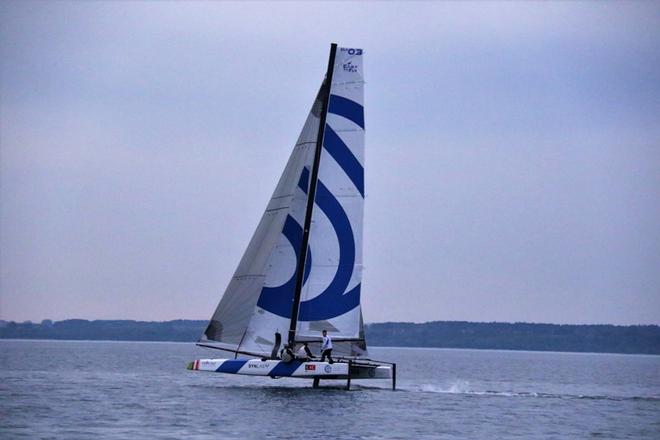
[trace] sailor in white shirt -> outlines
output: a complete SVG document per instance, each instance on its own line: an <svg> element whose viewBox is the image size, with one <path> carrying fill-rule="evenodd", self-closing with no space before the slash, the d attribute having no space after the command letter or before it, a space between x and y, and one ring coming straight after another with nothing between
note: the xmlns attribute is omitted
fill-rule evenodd
<svg viewBox="0 0 660 440"><path fill-rule="evenodd" d="M332 347L333 349L331 338L327 335L327 331L323 329L322 334L323 336L322 340L321 353L321 362L325 362L326 355L330 364L335 363L331 357Z"/></svg>
<svg viewBox="0 0 660 440"><path fill-rule="evenodd" d="M295 359L295 356L289 344L285 344L283 349L281 350L280 354L280 358L285 362L290 362Z"/></svg>
<svg viewBox="0 0 660 440"><path fill-rule="evenodd" d="M308 346L307 342L304 342L303 344L298 350L296 354L296 359L306 362L307 361L314 357L311 351Z"/></svg>

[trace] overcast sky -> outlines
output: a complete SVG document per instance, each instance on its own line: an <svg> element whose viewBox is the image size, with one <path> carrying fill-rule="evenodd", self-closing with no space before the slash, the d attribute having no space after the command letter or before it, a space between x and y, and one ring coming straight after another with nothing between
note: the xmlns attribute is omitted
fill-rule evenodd
<svg viewBox="0 0 660 440"><path fill-rule="evenodd" d="M276 184L324 74L330 42L365 49L367 155L363 305L366 322L448 320L631 324L660 322L660 6L657 2L519 3L263 3L0 2L1 107L0 320L83 319L209 319L234 270Z"/></svg>

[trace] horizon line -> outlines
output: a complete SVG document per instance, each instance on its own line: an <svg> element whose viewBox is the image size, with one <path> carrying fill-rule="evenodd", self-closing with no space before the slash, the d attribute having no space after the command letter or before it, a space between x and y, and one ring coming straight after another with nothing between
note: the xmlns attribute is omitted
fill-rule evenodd
<svg viewBox="0 0 660 440"><path fill-rule="evenodd" d="M660 323L645 324L643 323L619 324L605 323L563 323L541 322L519 321L479 321L457 320L438 320L418 322L412 321L393 321L374 322L365 322L365 325L384 324L410 324L421 325L439 322L448 323L492 324L519 324L569 326L614 326L612 327L652 326L659 327ZM88 322L99 321L126 321L152 323L162 323L176 321L197 321L208 322L208 318L202 319L180 318L161 320L149 320L122 318L104 318L100 319L78 318L67 318L58 320L47 318L38 321L32 320L25 320L19 321L10 319L0 318L0 322L23 324L31 323L32 324L41 324L45 321L50 321L53 323L73 320L90 321Z"/></svg>

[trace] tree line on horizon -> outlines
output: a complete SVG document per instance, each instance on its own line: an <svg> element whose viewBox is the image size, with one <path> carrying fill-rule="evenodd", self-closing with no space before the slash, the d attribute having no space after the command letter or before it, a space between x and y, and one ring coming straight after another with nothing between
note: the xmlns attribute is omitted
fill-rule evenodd
<svg viewBox="0 0 660 440"><path fill-rule="evenodd" d="M660 354L660 327L656 325L642 325L620 326L599 324L587 325L513 323L450 321L436 321L423 323L392 322L365 324L365 334L369 346L454 348L581 352L599 352L633 354ZM161 322L151 322L127 320L97 320L71 319L54 322L46 319L40 323L0 321L0 338L5 339L111 340L120 341L151 341L196 342L207 324L207 320L177 320Z"/></svg>

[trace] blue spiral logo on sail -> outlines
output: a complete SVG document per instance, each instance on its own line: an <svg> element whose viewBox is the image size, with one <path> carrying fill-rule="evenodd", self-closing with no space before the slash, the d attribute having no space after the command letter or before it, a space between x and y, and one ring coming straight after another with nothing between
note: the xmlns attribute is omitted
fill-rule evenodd
<svg viewBox="0 0 660 440"><path fill-rule="evenodd" d="M347 292L355 265L356 249L354 235L349 218L341 205L328 188L319 179L316 191L315 204L328 218L337 236L339 247L339 260L336 273L328 286L321 294L307 301L301 301L298 319L302 321L311 321L326 320L345 314L360 304L360 283ZM350 149L330 126L326 123L323 147L340 166L355 186L364 198L364 169ZM295 285L295 272L286 283L276 287L263 287L257 305L265 310L285 318L290 318ZM331 95L328 111L350 120L364 129L363 106L337 95ZM302 228L289 214L285 221L282 233L291 244L299 261L302 242ZM309 186L309 170L304 167L298 185L306 194ZM312 264L312 253L308 246L304 277L306 283Z"/></svg>

